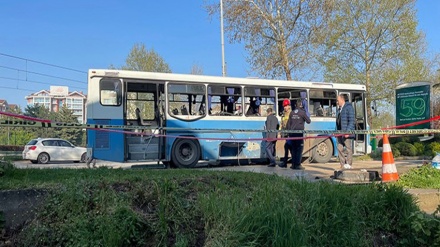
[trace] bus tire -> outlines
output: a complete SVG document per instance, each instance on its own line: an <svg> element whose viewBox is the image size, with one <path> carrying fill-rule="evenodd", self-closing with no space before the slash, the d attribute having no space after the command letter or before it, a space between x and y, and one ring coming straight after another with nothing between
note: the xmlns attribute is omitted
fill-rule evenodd
<svg viewBox="0 0 440 247"><path fill-rule="evenodd" d="M313 145L314 147L312 153L312 161L315 163L325 163L329 161L333 155L333 146L332 141L328 138L326 139L316 139Z"/></svg>
<svg viewBox="0 0 440 247"><path fill-rule="evenodd" d="M172 163L178 167L181 168L191 168L195 166L198 162L200 155L200 148L198 143L196 140L179 138L181 139L176 140L173 146L171 157L172 157Z"/></svg>

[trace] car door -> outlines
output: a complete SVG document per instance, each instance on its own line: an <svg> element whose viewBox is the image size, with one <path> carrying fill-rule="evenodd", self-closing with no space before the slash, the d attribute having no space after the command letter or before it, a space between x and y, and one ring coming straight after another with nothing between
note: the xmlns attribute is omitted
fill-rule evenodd
<svg viewBox="0 0 440 247"><path fill-rule="evenodd" d="M63 160L78 160L76 153L75 155L75 150L72 144L64 140L60 140L58 141L60 148L61 152L60 153L61 157L59 157Z"/></svg>
<svg viewBox="0 0 440 247"><path fill-rule="evenodd" d="M52 161L58 160L59 156L58 148L58 144L57 140L46 140L42 142L42 143L44 147L42 151L39 153L44 152L49 153L50 159Z"/></svg>

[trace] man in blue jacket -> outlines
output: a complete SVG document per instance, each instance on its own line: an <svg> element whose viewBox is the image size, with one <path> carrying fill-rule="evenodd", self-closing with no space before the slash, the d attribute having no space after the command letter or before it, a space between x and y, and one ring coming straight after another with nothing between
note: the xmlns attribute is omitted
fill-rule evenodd
<svg viewBox="0 0 440 247"><path fill-rule="evenodd" d="M348 95L344 94L340 94L337 98L337 102L339 107L336 123L337 129L342 131L347 130L355 130L355 116L354 109L352 105L348 99ZM337 144L339 160L341 165L341 168L350 169L352 168L353 142L354 135L346 134L338 137L338 146Z"/></svg>

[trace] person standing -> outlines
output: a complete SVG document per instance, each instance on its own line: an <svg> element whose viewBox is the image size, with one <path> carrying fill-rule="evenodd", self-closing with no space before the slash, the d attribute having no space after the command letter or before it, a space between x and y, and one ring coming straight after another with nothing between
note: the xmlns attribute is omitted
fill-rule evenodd
<svg viewBox="0 0 440 247"><path fill-rule="evenodd" d="M340 94L337 98L337 103L339 107L336 122L337 131L338 130L344 131L349 130L355 130L355 116L354 109L352 105L348 99L348 95L344 94ZM338 137L338 146L337 144L338 151L338 155L341 167L341 168L350 169L352 168L352 164L353 146L352 147L354 135L345 134Z"/></svg>
<svg viewBox="0 0 440 247"><path fill-rule="evenodd" d="M269 159L270 163L268 166L270 167L274 167L276 166L276 162L274 154L276 140L277 136L277 132L276 131L279 127L279 123L277 118L273 113L273 111L271 107L266 110L267 114L267 118L265 124L265 129L269 132L266 132L266 155Z"/></svg>
<svg viewBox="0 0 440 247"><path fill-rule="evenodd" d="M284 111L283 112L281 119L281 123L280 130L287 130L287 124L291 110L290 100L289 99L285 99L283 102ZM291 148L289 145L289 141L288 143L287 139L284 145L284 154L283 163L280 165L279 166L284 168L287 167L287 163L288 159L289 151ZM288 135L287 133L283 133L281 132L279 136L284 138L289 136Z"/></svg>
<svg viewBox="0 0 440 247"><path fill-rule="evenodd" d="M301 100L297 100L295 104L295 108L291 112L287 124L287 130L304 130L305 126L305 123L310 124L311 122L310 118L307 115L306 111L302 108L302 104ZM289 133L289 137L295 137L295 139L287 140L290 144L290 149L292 156L292 166L289 168L300 170L305 169L301 164L302 158L302 154L304 146L304 138L303 140L304 134L302 133Z"/></svg>

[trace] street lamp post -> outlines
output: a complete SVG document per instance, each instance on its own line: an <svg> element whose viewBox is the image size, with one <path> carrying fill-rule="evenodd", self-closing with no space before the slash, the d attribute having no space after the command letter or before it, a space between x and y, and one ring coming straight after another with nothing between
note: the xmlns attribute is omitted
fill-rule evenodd
<svg viewBox="0 0 440 247"><path fill-rule="evenodd" d="M223 0L220 0L220 13L221 31L221 39L222 57L222 76L225 77L226 75L225 60L224 47L224 43L223 20Z"/></svg>

